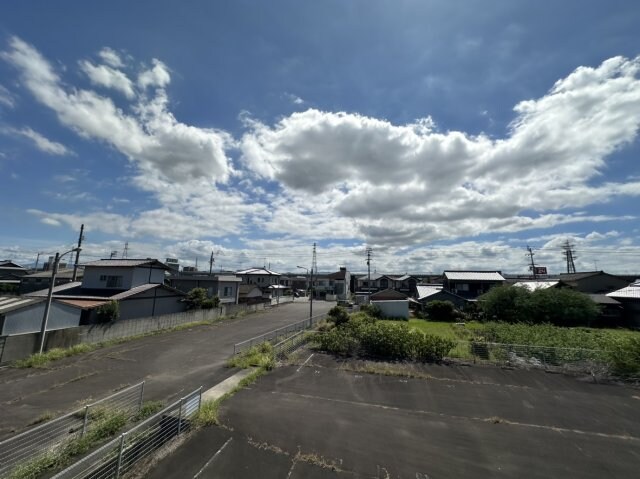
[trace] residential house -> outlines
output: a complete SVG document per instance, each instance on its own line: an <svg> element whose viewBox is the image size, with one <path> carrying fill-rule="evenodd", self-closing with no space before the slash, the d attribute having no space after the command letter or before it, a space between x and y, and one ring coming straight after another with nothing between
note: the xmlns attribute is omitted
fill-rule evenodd
<svg viewBox="0 0 640 479"><path fill-rule="evenodd" d="M466 299L452 292L445 290L441 284L417 284L417 299L423 308L429 303L433 301L448 301L454 304L455 308L462 310L469 303Z"/></svg>
<svg viewBox="0 0 640 479"><path fill-rule="evenodd" d="M20 280L19 294L23 295L44 289L48 289L50 285L53 272L52 270L46 270L23 276ZM73 278L73 268L68 269L59 269L56 275L54 287L72 282ZM78 269L76 280L83 280L83 269Z"/></svg>
<svg viewBox="0 0 640 479"><path fill-rule="evenodd" d="M332 290L332 294L335 295L337 300L346 300L350 299L350 292L351 276L349 272L346 267L340 267L339 271L334 273L328 274L327 277L329 281L329 285Z"/></svg>
<svg viewBox="0 0 640 479"><path fill-rule="evenodd" d="M99 321L97 308L112 301L119 302L119 318L125 320L181 312L187 308L183 300L185 293L164 284L165 273L169 268L156 259L104 259L85 264L84 276L82 282L75 282L56 286L53 290L53 298L58 302L81 309L82 311L80 324L91 324ZM29 297L46 297L48 293L46 289L28 294Z"/></svg>
<svg viewBox="0 0 640 479"><path fill-rule="evenodd" d="M0 291L3 291L18 294L21 278L28 273L27 269L16 263L10 260L2 260L0 263Z"/></svg>
<svg viewBox="0 0 640 479"><path fill-rule="evenodd" d="M640 281L636 281L630 285L615 291L606 294L607 297L612 298L620 302L623 307L623 317L627 325L636 328L640 328Z"/></svg>
<svg viewBox="0 0 640 479"><path fill-rule="evenodd" d="M288 286L279 285L282 275L265 268L251 268L242 271L238 271L234 274L242 280L242 285L254 285L259 287L262 291L263 299L268 300L284 295L284 291L291 288Z"/></svg>
<svg viewBox="0 0 640 479"><path fill-rule="evenodd" d="M252 304L261 303L265 301L261 288L253 284L240 284L238 288L239 293L239 297L238 302L241 304Z"/></svg>
<svg viewBox="0 0 640 479"><path fill-rule="evenodd" d="M168 279L169 285L183 292L188 292L196 288L206 288L208 297L218 296L221 304L237 304L239 297L239 286L242 280L233 274L210 274L199 272L201 273L180 273L172 275Z"/></svg>
<svg viewBox="0 0 640 479"><path fill-rule="evenodd" d="M14 297L0 297L0 337L40 332L44 315L45 299L40 298ZM80 321L80 311L68 305L56 302L52 302L47 323L47 331L62 329L78 326Z"/></svg>
<svg viewBox="0 0 640 479"><path fill-rule="evenodd" d="M581 292L591 294L606 294L628 286L629 282L627 279L623 278L600 271L586 272L566 274L560 274L559 279L574 289Z"/></svg>
<svg viewBox="0 0 640 479"><path fill-rule="evenodd" d="M505 280L500 271L444 271L443 289L469 300L474 300L494 287L503 284Z"/></svg>
<svg viewBox="0 0 640 479"><path fill-rule="evenodd" d="M394 287L394 277L379 273L370 274L359 276L356 283L356 292L363 293L372 293Z"/></svg>

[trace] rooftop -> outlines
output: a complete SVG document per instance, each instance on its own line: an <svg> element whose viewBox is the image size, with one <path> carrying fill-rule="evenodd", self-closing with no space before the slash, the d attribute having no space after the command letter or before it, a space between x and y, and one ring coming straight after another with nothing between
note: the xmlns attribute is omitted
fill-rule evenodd
<svg viewBox="0 0 640 479"><path fill-rule="evenodd" d="M170 269L168 266L156 259L148 258L144 259L103 259L86 263L85 264L86 267L140 267L142 266L159 267L163 269Z"/></svg>
<svg viewBox="0 0 640 479"><path fill-rule="evenodd" d="M272 275L281 276L281 274L276 272L274 272L265 268L252 268L244 270L240 271L238 271L234 274L241 275Z"/></svg>
<svg viewBox="0 0 640 479"><path fill-rule="evenodd" d="M47 271L42 271L35 273L29 274L22 277L28 279L31 278L49 278L52 276L53 270L49 270ZM66 278L71 279L73 275L73 268L67 268L63 269L59 269L57 273L55 277L64 279ZM77 276L78 278L82 278L83 274L83 270L79 268Z"/></svg>
<svg viewBox="0 0 640 479"><path fill-rule="evenodd" d="M503 277L499 271L446 271L442 274L449 280L464 281L505 281L504 277Z"/></svg>
<svg viewBox="0 0 640 479"><path fill-rule="evenodd" d="M27 306L38 303L43 301L43 299L37 298L13 297L0 297L0 315L4 314L11 311Z"/></svg>
<svg viewBox="0 0 640 479"><path fill-rule="evenodd" d="M629 298L634 299L640 299L640 282L636 282L627 287L618 290L607 294L606 296L616 298L621 298L625 299Z"/></svg>

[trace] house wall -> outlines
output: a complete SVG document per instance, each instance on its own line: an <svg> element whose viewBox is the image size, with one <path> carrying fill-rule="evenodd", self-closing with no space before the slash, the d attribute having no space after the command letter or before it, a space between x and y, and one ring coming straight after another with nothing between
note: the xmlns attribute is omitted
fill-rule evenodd
<svg viewBox="0 0 640 479"><path fill-rule="evenodd" d="M233 304L237 303L238 292L239 282L234 282L220 281L219 284L217 293L221 304L229 303ZM225 296L225 289L227 289L230 288L230 289Z"/></svg>
<svg viewBox="0 0 640 479"><path fill-rule="evenodd" d="M409 302L406 300L394 300L390 301L371 301L371 304L378 306L382 310L383 317L394 318L409 318Z"/></svg>
<svg viewBox="0 0 640 479"><path fill-rule="evenodd" d="M241 275L235 274L242 279L242 284L253 284L261 287L268 286L274 284L279 284L280 275L258 275L260 274L252 275Z"/></svg>
<svg viewBox="0 0 640 479"><path fill-rule="evenodd" d="M457 309L463 309L467 303L463 298L450 294L446 291L442 291L421 300L420 301L423 306L433 301L449 301L454 304Z"/></svg>
<svg viewBox="0 0 640 479"><path fill-rule="evenodd" d="M45 307L45 301L9 312L4 315L3 327L0 335L14 335L37 332L40 333ZM47 324L47 331L67 328L79 325L81 310L70 306L52 301Z"/></svg>
<svg viewBox="0 0 640 479"><path fill-rule="evenodd" d="M444 288L463 298L474 299L489 291L492 288L501 284L503 282L487 281L455 281L445 280L444 284Z"/></svg>
<svg viewBox="0 0 640 479"><path fill-rule="evenodd" d="M110 267L90 266L85 268L82 284L82 288L91 288L100 289L107 288L107 280L100 280L100 276L122 276L122 285L112 289L122 290L129 289L144 284L151 283L162 284L164 281L164 270L157 268L149 268L141 267L137 268L125 267Z"/></svg>
<svg viewBox="0 0 640 479"><path fill-rule="evenodd" d="M120 311L120 320L125 320L183 312L186 311L186 304L180 300L185 297L160 288L155 289L138 294L132 297L123 299L119 301Z"/></svg>

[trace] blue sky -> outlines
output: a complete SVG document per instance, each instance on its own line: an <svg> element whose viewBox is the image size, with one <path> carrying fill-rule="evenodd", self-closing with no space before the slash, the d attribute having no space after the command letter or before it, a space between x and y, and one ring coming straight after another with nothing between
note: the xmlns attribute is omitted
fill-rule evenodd
<svg viewBox="0 0 640 479"><path fill-rule="evenodd" d="M33 263L37 252L51 253L75 242L81 222L87 227L84 259L103 257L129 243L129 256L179 257L183 264L205 261L214 250L217 267L233 269L265 264L281 270L310 265L311 244L317 241L319 269L331 270L342 264L364 271L364 248L373 246L375 268L384 272L439 271L445 268L496 268L512 272L526 272L525 245L535 247L537 259L557 273L563 269L561 245L567 238L577 245L578 268L640 273L640 246L636 206L640 190L638 127L640 123L640 8L632 2L425 1L123 2L22 2L0 6L0 256Z"/></svg>

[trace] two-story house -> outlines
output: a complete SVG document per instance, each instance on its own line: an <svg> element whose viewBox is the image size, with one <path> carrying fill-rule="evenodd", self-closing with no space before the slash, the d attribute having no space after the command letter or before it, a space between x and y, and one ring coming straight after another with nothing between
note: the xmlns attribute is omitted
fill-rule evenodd
<svg viewBox="0 0 640 479"><path fill-rule="evenodd" d="M85 264L83 282L74 282L54 287L53 292L53 300L82 309L80 324L90 324L98 321L97 308L112 301L119 302L119 319L130 319L155 316L185 311L187 305L182 301L186 294L164 284L165 273L169 268L156 259L104 259ZM46 289L28 294L29 297L46 297L49 291Z"/></svg>
<svg viewBox="0 0 640 479"><path fill-rule="evenodd" d="M201 272L193 273L183 273L172 274L168 279L169 285L179 290L187 293L193 289L198 288L204 288L207 292L207 296L212 297L217 296L220 300L220 304L237 304L239 297L239 284L243 281L232 273L224 274L209 274Z"/></svg>
<svg viewBox="0 0 640 479"><path fill-rule="evenodd" d="M493 287L503 284L505 280L500 271L445 271L443 274L444 279L443 284L443 289L464 298L468 300L473 300L487 292Z"/></svg>

